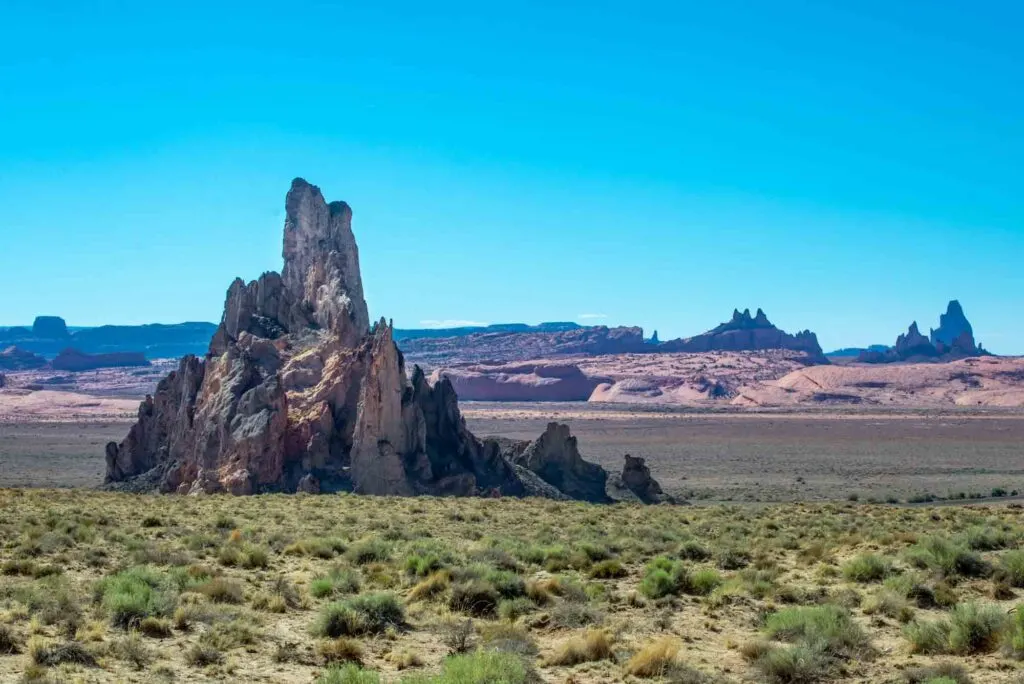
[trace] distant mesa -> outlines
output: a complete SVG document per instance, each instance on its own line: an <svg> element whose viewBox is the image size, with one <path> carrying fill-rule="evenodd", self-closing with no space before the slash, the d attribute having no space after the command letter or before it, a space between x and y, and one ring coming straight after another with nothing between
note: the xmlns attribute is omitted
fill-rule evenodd
<svg viewBox="0 0 1024 684"><path fill-rule="evenodd" d="M41 339L66 340L70 338L70 334L68 330L64 319L56 316L40 316L35 319L32 329L33 336Z"/></svg>
<svg viewBox="0 0 1024 684"><path fill-rule="evenodd" d="M870 350L861 353L858 360L863 363L887 363L913 361L926 361L947 362L968 358L989 355L974 339L972 326L967 319L962 307L958 301L954 300L948 303L947 312L941 315L939 327L930 331L930 335L926 336L921 333L917 322L913 322L906 333L899 335L894 346L884 351Z"/></svg>
<svg viewBox="0 0 1024 684"><path fill-rule="evenodd" d="M582 329L585 326L572 322L546 322L535 325L530 325L522 323L515 323L493 324L485 326L466 326L450 328L394 329L394 339L399 342L427 338L437 338L462 337L475 334L500 333L555 333Z"/></svg>
<svg viewBox="0 0 1024 684"><path fill-rule="evenodd" d="M91 355L72 348L66 348L50 363L50 367L55 370L77 372L107 368L144 367L152 365L141 352L126 352Z"/></svg>
<svg viewBox="0 0 1024 684"><path fill-rule="evenodd" d="M681 352L698 353L714 351L753 351L779 349L805 352L809 363L824 364L828 363L814 333L808 330L792 335L781 330L772 324L764 312L759 308L753 317L748 309L742 312L735 310L730 321L721 324L709 331L694 337L663 342L656 349L660 352Z"/></svg>
<svg viewBox="0 0 1024 684"><path fill-rule="evenodd" d="M86 354L142 353L147 359L176 358L192 353L204 353L216 326L210 323L154 324L131 326L106 326L69 330L64 319L56 316L38 316L31 328L25 327L0 328L0 348L15 345L24 350L52 359L69 347Z"/></svg>
<svg viewBox="0 0 1024 684"><path fill-rule="evenodd" d="M605 382L610 382L609 378L585 375L575 364L554 361L531 361L496 365L492 363L467 364L435 369L430 377L433 384L445 377L451 383L459 396L469 400L506 402L525 401L587 401L598 386Z"/></svg>

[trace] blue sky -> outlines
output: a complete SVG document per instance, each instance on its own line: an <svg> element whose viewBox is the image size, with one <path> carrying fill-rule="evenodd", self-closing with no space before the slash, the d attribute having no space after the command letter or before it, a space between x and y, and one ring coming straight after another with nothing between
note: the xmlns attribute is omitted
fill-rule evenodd
<svg viewBox="0 0 1024 684"><path fill-rule="evenodd" d="M961 299L981 341L998 353L1024 353L1024 47L1019 39L1024 7L1016 2L875 1L413 3L166 3L0 0L5 34L0 46L0 324L24 324L40 313L63 314L74 325L217 320L230 279L279 268L284 192L298 174L352 205L370 311L410 328L431 320L488 322L562 320L641 325L665 338L698 333L727 318L734 307L762 307L785 329L813 328L826 348L890 341L914 319L933 327L948 298Z"/></svg>

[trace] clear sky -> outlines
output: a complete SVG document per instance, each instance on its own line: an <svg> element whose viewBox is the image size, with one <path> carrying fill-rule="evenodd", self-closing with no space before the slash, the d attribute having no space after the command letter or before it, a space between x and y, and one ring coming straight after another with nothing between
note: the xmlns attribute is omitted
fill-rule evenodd
<svg viewBox="0 0 1024 684"><path fill-rule="evenodd" d="M381 2L377 3L151 2L0 0L0 324L24 324L38 314L62 314L72 325L217 320L231 278L279 268L284 195L293 176L302 176L352 205L370 311L410 328L441 321L489 322L562 320L641 325L665 338L698 333L728 318L733 308L761 307L786 330L813 328L826 348L892 341L914 319L933 327L949 298L960 298L980 340L997 353L1024 352L1024 3L917 0L718 0L714 2Z"/></svg>

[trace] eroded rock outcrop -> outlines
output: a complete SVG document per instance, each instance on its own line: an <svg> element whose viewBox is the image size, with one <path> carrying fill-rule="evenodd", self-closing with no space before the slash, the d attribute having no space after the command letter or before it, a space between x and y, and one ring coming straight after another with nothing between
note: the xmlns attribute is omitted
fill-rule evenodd
<svg viewBox="0 0 1024 684"><path fill-rule="evenodd" d="M589 376L583 373L575 364L551 361L502 364L491 362L462 365L437 369L431 374L431 380L435 381L443 377L449 380L463 400L484 401L587 401L593 392L601 383L609 382L608 378Z"/></svg>
<svg viewBox="0 0 1024 684"><path fill-rule="evenodd" d="M952 361L965 358L983 356L987 354L975 341L972 328L959 302L953 299L948 305L946 313L941 315L939 328L931 330L928 337L920 332L917 322L913 322L906 333L899 336L894 346L884 351L870 350L861 353L858 360L863 363L887 363L903 361Z"/></svg>
<svg viewBox="0 0 1024 684"><path fill-rule="evenodd" d="M551 495L605 502L605 470L583 460L567 427L553 424L536 442L512 449L498 440L479 440L466 428L451 381L442 376L432 386L418 366L408 375L389 322L382 319L370 330L348 204L326 203L318 189L297 178L286 198L283 274L267 273L249 284L237 279L228 290L223 317L204 359L188 355L140 406L138 420L122 443L107 445L107 483L133 481L178 493L288 491L317 492L344 489L380 495Z"/></svg>
<svg viewBox="0 0 1024 684"><path fill-rule="evenodd" d="M607 489L609 496L615 501L638 501L649 504L664 503L674 503L674 498L664 493L660 485L653 477L644 459L625 454L622 473L609 478Z"/></svg>
<svg viewBox="0 0 1024 684"><path fill-rule="evenodd" d="M782 349L804 352L808 358L808 363L824 364L828 362L823 353L815 333L806 330L793 334L786 333L773 325L761 309L752 315L748 309L742 312L735 310L730 321L723 323L711 330L695 337L665 341L656 346L659 352L678 352L699 353L713 351L746 351Z"/></svg>
<svg viewBox="0 0 1024 684"><path fill-rule="evenodd" d="M519 454L514 457L514 463L535 473L543 480L572 498L594 502L605 502L609 500L606 491L607 473L601 466L584 461L579 452L576 438L572 435L567 425L551 422L543 434L530 444Z"/></svg>

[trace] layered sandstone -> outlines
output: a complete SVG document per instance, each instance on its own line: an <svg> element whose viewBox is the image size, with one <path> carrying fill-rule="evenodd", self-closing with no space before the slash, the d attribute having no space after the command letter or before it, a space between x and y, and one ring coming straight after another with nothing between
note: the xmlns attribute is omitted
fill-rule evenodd
<svg viewBox="0 0 1024 684"><path fill-rule="evenodd" d="M383 318L370 329L348 204L326 202L318 188L296 178L287 197L282 274L266 273L254 282L235 281L228 290L224 314L204 359L188 355L140 406L138 419L123 442L107 446L107 482L133 480L178 493L286 491L318 492L345 489L367 494L514 495L544 494L552 487L563 496L603 501L603 469L583 461L566 426L551 427L533 447L524 449L524 461L512 463L497 440L480 440L465 428L452 382L440 376L432 386L418 367L407 373L404 357L394 342L392 326Z"/></svg>

